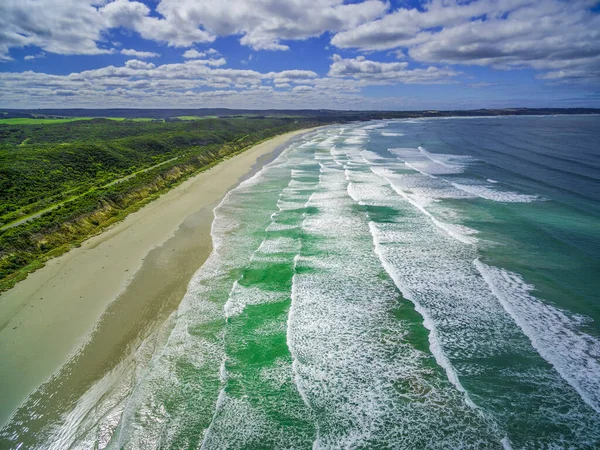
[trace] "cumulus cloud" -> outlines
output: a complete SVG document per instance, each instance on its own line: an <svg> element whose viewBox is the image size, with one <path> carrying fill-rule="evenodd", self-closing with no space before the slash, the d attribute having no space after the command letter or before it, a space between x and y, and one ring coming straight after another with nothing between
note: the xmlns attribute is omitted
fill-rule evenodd
<svg viewBox="0 0 600 450"><path fill-rule="evenodd" d="M214 49L198 50L191 47L212 42L222 36L238 36L241 44L256 50L287 50L289 41L306 39L330 33L332 45L342 49L351 49L363 52L386 51L397 56L398 62L380 62L360 57L335 59L330 68L330 77L364 82L435 83L449 81L458 73L448 68L454 65L479 65L504 70L519 68L535 69L539 79L551 81L598 81L600 77L600 14L594 10L598 0L422 0L418 8L401 5L393 8L386 0L231 0L224 2L209 0L156 0L146 4L136 0L1 0L0 5L0 61L11 61L10 49L34 46L49 54L90 55L118 53L140 60L158 57L158 53L129 49L115 50L110 40L114 30L123 29L139 34L142 38L175 47L188 49L182 54L185 59L198 61L198 67L220 67L226 63ZM315 73L296 76L280 74L272 80L274 86L310 84L318 78ZM31 60L36 56L33 52L25 60ZM216 85L226 85L225 81L215 81Z"/></svg>
<svg viewBox="0 0 600 450"><path fill-rule="evenodd" d="M212 48L207 49L207 50L200 52L194 49L190 49L183 53L183 57L187 59L194 59L203 58L207 56L215 56L219 54L219 52Z"/></svg>
<svg viewBox="0 0 600 450"><path fill-rule="evenodd" d="M156 58L162 56L158 53L146 51L140 51L132 49L122 49L120 52L121 54L129 56L133 56L137 58L145 59L150 58Z"/></svg>
<svg viewBox="0 0 600 450"><path fill-rule="evenodd" d="M180 63L159 65L137 59L132 59L119 66L114 65L62 75L53 75L31 71L21 72L0 72L0 89L3 93L3 106L8 107L15 105L22 107L96 107L99 103L106 107L128 107L134 102L139 107L187 106L192 107L205 106L263 108L363 108L379 109L404 106L397 99L389 98L376 100L363 96L360 91L366 86L414 81L418 79L422 82L439 82L444 76L435 70L423 69L424 74L418 69L408 69L406 63L377 63L364 58L346 59L336 56L331 66L329 76L322 76L311 70L288 70L268 72L226 68L224 59L190 59Z"/></svg>
<svg viewBox="0 0 600 450"><path fill-rule="evenodd" d="M35 45L49 52L61 54L97 54L113 52L103 44L104 35L111 29L123 28L135 31L146 39L165 43L175 47L189 47L197 43L213 42L218 36L241 35L240 42L257 50L285 50L289 48L280 40L296 40L349 29L381 16L389 6L382 0L364 0L358 3L347 4L342 0L297 0L291 2L276 0L231 0L227 2L215 2L211 0L159 0L153 12L145 3L131 0L4 0L0 4L0 58L10 59L9 52L10 48Z"/></svg>
<svg viewBox="0 0 600 450"><path fill-rule="evenodd" d="M101 33L104 27L102 16L96 8L87 0L3 0L0 4L0 59L10 59L9 48L33 45L51 53L68 54L95 54L112 53L110 49L98 45L102 40Z"/></svg>
<svg viewBox="0 0 600 450"><path fill-rule="evenodd" d="M184 52L183 57L187 59L191 59L200 58L204 56L205 56L205 54L197 51L198 50L192 49L191 49Z"/></svg>
<svg viewBox="0 0 600 450"><path fill-rule="evenodd" d="M132 58L121 66L112 65L65 75L53 75L31 71L0 73L0 90L4 93L3 104L7 107L14 105L21 107L46 107L59 105L63 107L122 106L130 106L132 101L140 107L175 106L187 105L192 106L204 105L258 108L290 107L321 108L354 108L377 107L376 103L360 94L361 88L380 81L350 77L320 77L317 73L307 70L288 70L273 72L223 68L224 61L192 59L181 63L157 65Z"/></svg>
<svg viewBox="0 0 600 450"><path fill-rule="evenodd" d="M423 10L402 8L381 18L336 34L330 42L340 48L356 48L364 51L369 50L408 49L409 56L417 61L428 62L490 66L501 69L520 68L530 68L550 71L541 77L548 79L597 77L600 66L597 61L600 56L600 15L590 10L598 1L584 0L540 0L533 2L529 0L481 0L466 3L459 0L434 0L424 5Z"/></svg>
<svg viewBox="0 0 600 450"><path fill-rule="evenodd" d="M149 63L138 60L129 60L125 63L125 67L130 69L137 70L144 70L153 69L156 67L153 63Z"/></svg>
<svg viewBox="0 0 600 450"><path fill-rule="evenodd" d="M27 55L22 58L26 61L29 61L41 58L43 58L47 55L43 52L39 52L41 53L31 55Z"/></svg>
<svg viewBox="0 0 600 450"><path fill-rule="evenodd" d="M305 93L314 91L314 87L310 86L306 86L300 85L302 86L297 86L292 89L292 92L295 93Z"/></svg>
<svg viewBox="0 0 600 450"><path fill-rule="evenodd" d="M319 107L344 108L369 105L371 101L360 96L358 92L363 82L355 80L344 80L320 78L313 71L295 70L262 73L252 70L229 69L208 64L206 60L189 60L183 63L158 65L138 60L130 60L121 66L110 66L63 75L53 75L31 71L21 72L0 72L0 90L4 93L3 104L7 107L14 105L21 107L46 107L59 105L63 107L96 107L99 103L106 107L127 107L133 102L140 107L186 106L191 107L205 106L263 108L271 107L288 108L292 105L296 107L314 108ZM289 80L289 83L279 83L280 80Z"/></svg>
<svg viewBox="0 0 600 450"><path fill-rule="evenodd" d="M186 17L184 11L171 10L157 11L162 14L163 18L155 17L150 15L151 11L146 5L140 2L127 0L113 0L98 10L104 20L106 28L115 28L119 27L128 28L138 32L143 37L151 40L165 42L172 46L179 47L186 47L198 42L213 42L216 37L205 31L198 28L198 24Z"/></svg>
<svg viewBox="0 0 600 450"><path fill-rule="evenodd" d="M349 77L364 80L387 82L399 82L409 84L433 84L450 82L452 77L459 74L451 69L441 69L431 66L425 69L408 69L408 62L391 62L387 63L368 60L363 56L345 59L338 55L333 55L333 62L330 67L329 76L334 77Z"/></svg>
<svg viewBox="0 0 600 450"><path fill-rule="evenodd" d="M156 10L166 18L167 22L173 21L177 18L185 18L185 21L203 29L212 35L224 36L241 34L240 43L256 50L287 50L288 46L280 42L284 40L298 40L321 35L327 31L335 32L350 29L364 22L380 17L388 8L388 3L378 0L367 0L357 3L347 4L342 0L296 0L292 2L276 0L230 0L226 2L215 2L211 0L160 0Z"/></svg>
<svg viewBox="0 0 600 450"><path fill-rule="evenodd" d="M167 15L161 18L153 16L149 7L140 2L125 0L102 1L92 0L3 0L0 4L0 60L11 59L8 52L12 48L34 45L50 53L78 55L83 54L89 55L110 53L114 52L105 41L107 31L116 28L126 28L137 32L143 37L151 40L165 42L172 46L189 46L197 42L212 42L216 36L198 28L198 24L183 17L175 11L165 11ZM143 57L130 53L125 53L131 56Z"/></svg>
<svg viewBox="0 0 600 450"><path fill-rule="evenodd" d="M189 60L182 63L157 65L137 60L130 60L129 64L110 66L63 75L55 75L31 71L17 72L0 72L0 89L4 108L66 108L129 107L133 104L141 108L188 107L223 107L256 109L265 108L396 109L432 109L457 108L457 100L410 98L391 95L374 98L362 95L361 90L366 86L380 84L392 84L396 81L358 76L315 76L309 71L262 72L210 66L201 60ZM507 107L522 103L523 97L505 96L495 102L487 99L475 103L465 100L461 107ZM556 106L556 100L545 98L536 102L536 106ZM587 96L568 101L570 105L587 101ZM275 83L282 79L288 79L291 83Z"/></svg>
<svg viewBox="0 0 600 450"><path fill-rule="evenodd" d="M271 78L274 84L278 85L293 84L302 84L313 83L315 78L319 77L314 71L304 70L285 70L280 72L270 72L265 75L266 78Z"/></svg>

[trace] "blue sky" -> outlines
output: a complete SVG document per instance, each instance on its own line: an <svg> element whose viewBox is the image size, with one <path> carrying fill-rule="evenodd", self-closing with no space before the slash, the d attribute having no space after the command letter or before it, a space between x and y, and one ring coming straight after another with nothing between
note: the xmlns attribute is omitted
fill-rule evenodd
<svg viewBox="0 0 600 450"><path fill-rule="evenodd" d="M91 0L1 0L0 5L0 106L14 108L76 107L181 107L387 109L440 109L494 107L600 107L600 0L433 0L429 1L337 0Z"/></svg>

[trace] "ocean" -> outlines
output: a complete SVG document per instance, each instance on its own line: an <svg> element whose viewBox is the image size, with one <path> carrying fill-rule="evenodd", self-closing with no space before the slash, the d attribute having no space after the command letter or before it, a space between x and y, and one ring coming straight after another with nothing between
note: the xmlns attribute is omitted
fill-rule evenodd
<svg viewBox="0 0 600 450"><path fill-rule="evenodd" d="M364 449L477 448L600 449L600 116L512 117L397 120L327 126L294 139L276 159L228 194L216 209L212 232L214 252L194 276L178 310L151 339L77 401L76 407L36 436L39 448ZM2 442L17 449L27 421L6 427Z"/></svg>

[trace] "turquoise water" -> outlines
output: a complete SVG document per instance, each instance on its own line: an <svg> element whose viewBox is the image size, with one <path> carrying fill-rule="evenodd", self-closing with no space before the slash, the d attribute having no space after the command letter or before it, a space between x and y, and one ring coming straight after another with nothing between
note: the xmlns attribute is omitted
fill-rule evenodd
<svg viewBox="0 0 600 450"><path fill-rule="evenodd" d="M135 355L81 398L76 409L44 432L39 448L299 448L515 448L600 448L600 117L511 117L373 122L326 127L297 139L274 161L230 193L216 209L212 232L215 251L194 277L178 311L153 338L152 351L142 345ZM17 448L20 433L12 434L9 441Z"/></svg>

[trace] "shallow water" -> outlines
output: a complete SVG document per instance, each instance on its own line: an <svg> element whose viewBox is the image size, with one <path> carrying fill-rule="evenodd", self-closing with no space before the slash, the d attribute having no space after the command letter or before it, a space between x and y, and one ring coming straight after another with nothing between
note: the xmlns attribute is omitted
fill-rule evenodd
<svg viewBox="0 0 600 450"><path fill-rule="evenodd" d="M75 408L35 437L41 448L600 448L600 160L600 118L594 117L518 117L374 122L322 128L291 144L279 157L227 195L215 211L212 255L195 275L177 312L133 354L79 399ZM27 434L27 419L5 427L0 445L17 448Z"/></svg>

